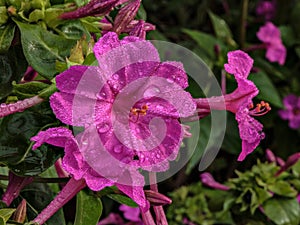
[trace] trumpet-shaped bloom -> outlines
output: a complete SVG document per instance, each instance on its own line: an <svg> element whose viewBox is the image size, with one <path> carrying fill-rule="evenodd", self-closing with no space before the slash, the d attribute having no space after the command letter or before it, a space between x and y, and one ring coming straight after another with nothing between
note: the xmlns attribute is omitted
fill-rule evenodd
<svg viewBox="0 0 300 225"><path fill-rule="evenodd" d="M187 77L181 64L174 62L160 62L158 53L151 43L132 36L119 40L116 33L110 32L104 35L95 45L94 51L99 66L74 66L56 77L57 88L61 91L51 96L50 104L57 118L66 124L76 126L83 127L75 137L71 131L65 128L52 128L41 132L31 140L36 141L34 148L39 147L44 142L64 148L63 168L77 180L84 179L89 187L93 190L100 190L106 186L116 185L122 191L138 203L142 209L147 209L148 205L143 191L144 179L137 169L152 171L166 171L169 166L169 161L176 158L184 133L178 118L191 116L195 112L196 106L190 94L183 90L187 85Z"/></svg>
<svg viewBox="0 0 300 225"><path fill-rule="evenodd" d="M295 95L291 94L284 98L283 103L285 107L285 109L279 111L279 114L282 119L290 121L289 122L289 127L293 129L298 129L300 126L300 98Z"/></svg>
<svg viewBox="0 0 300 225"><path fill-rule="evenodd" d="M286 54L286 49L282 42L281 37L280 30L273 24L274 23L268 22L263 26L261 27L257 33L257 35L258 39L265 43L267 51L266 52L266 58L271 62L277 62L281 65L285 64Z"/></svg>
<svg viewBox="0 0 300 225"><path fill-rule="evenodd" d="M224 95L225 103L225 109L221 97L213 97L205 99L196 99L198 109L206 109L227 110L233 112L238 123L239 133L242 140L242 151L237 159L241 161L256 148L264 137L264 133L262 131L263 125L251 116L260 116L266 114L270 109L269 103L262 102L255 107L253 105L252 99L257 95L259 91L253 82L247 79L253 64L252 58L247 54L239 50L228 52L228 63L224 65L225 69L228 73L233 74L237 82L238 86L236 90L229 94Z"/></svg>

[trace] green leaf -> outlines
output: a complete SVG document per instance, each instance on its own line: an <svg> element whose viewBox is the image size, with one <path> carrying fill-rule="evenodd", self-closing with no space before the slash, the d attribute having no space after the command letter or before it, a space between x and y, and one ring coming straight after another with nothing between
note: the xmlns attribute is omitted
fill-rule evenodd
<svg viewBox="0 0 300 225"><path fill-rule="evenodd" d="M76 44L76 40L69 40L62 37L54 34L46 30L39 26L27 24L15 21L17 24L21 32L21 40L24 53L27 60L32 67L38 72L49 79L52 79L57 72L55 68L55 64L57 60L61 61L65 61L65 57L70 54L70 49Z"/></svg>
<svg viewBox="0 0 300 225"><path fill-rule="evenodd" d="M264 203L263 206L264 211L265 215L277 225L299 225L300 221L300 209L299 204L296 198L291 199L287 198L272 198Z"/></svg>
<svg viewBox="0 0 300 225"><path fill-rule="evenodd" d="M267 75L267 74L262 71L259 72L254 74L250 74L249 76L249 80L252 80L255 84L259 90L259 93L257 97L262 100L269 102L275 106L280 108L283 107L281 99L277 90L271 80Z"/></svg>
<svg viewBox="0 0 300 225"><path fill-rule="evenodd" d="M17 209L5 208L4 209L0 209L0 217L4 219L5 222L7 222L11 216L15 211Z"/></svg>
<svg viewBox="0 0 300 225"><path fill-rule="evenodd" d="M54 194L46 183L31 183L23 188L20 195L26 200L28 204L27 211L27 216L29 221L34 219L40 211L41 211L46 208L53 199L55 195ZM64 216L62 209L61 209L53 215L44 225L66 225L65 221Z"/></svg>
<svg viewBox="0 0 300 225"><path fill-rule="evenodd" d="M216 58L216 54L214 50L216 44L217 46L217 44L221 45L221 42L213 36L209 34L200 31L185 29L183 29L183 32L190 36L198 45L202 50L204 50L207 55L210 59L214 59Z"/></svg>
<svg viewBox="0 0 300 225"><path fill-rule="evenodd" d="M108 197L118 202L118 203L127 205L133 207L138 207L138 205L130 198L126 196L118 194L108 194L107 197Z"/></svg>
<svg viewBox="0 0 300 225"><path fill-rule="evenodd" d="M230 45L234 47L238 46L237 45L235 41L233 40L232 33L228 25L225 20L224 20L210 11L208 13L211 20L212 24L214 28L215 33L217 37L225 42Z"/></svg>
<svg viewBox="0 0 300 225"><path fill-rule="evenodd" d="M297 193L297 192L288 182L284 181L279 181L273 184L269 185L268 184L268 189L272 192L279 195L287 197L296 197Z"/></svg>
<svg viewBox="0 0 300 225"><path fill-rule="evenodd" d="M5 219L4 218L0 216L0 225L6 225Z"/></svg>
<svg viewBox="0 0 300 225"><path fill-rule="evenodd" d="M37 174L43 171L53 164L55 160L61 155L62 151L59 151L60 148L44 145L40 147L38 151L32 151L31 148L32 142L30 142L30 138L35 135L43 127L57 121L47 103L43 103L20 113L16 113L3 118L0 122L0 162L6 165L8 164L10 168L20 175L28 175Z"/></svg>
<svg viewBox="0 0 300 225"><path fill-rule="evenodd" d="M25 72L27 67L27 63L20 47L15 47L10 49L6 54L0 55L0 69L1 73L0 74L0 100L10 94L12 90L12 82L14 81L19 82L24 73Z"/></svg>
<svg viewBox="0 0 300 225"><path fill-rule="evenodd" d="M297 41L294 33L292 28L289 26L281 26L279 27L280 31L282 40L284 44L288 47L290 47L294 45Z"/></svg>
<svg viewBox="0 0 300 225"><path fill-rule="evenodd" d="M4 26L3 25L0 29L0 54L7 52L10 46L14 36L15 30L15 24L11 23Z"/></svg>
<svg viewBox="0 0 300 225"><path fill-rule="evenodd" d="M57 28L62 32L62 34L63 36L68 39L77 40L81 39L84 35L88 40L90 39L90 35L83 25L79 20L73 20L71 21L66 22Z"/></svg>
<svg viewBox="0 0 300 225"><path fill-rule="evenodd" d="M32 81L30 82L17 84L16 82L13 82L13 93L18 97L21 99L32 97L36 95L41 91L49 87L49 84L44 83L42 82Z"/></svg>
<svg viewBox="0 0 300 225"><path fill-rule="evenodd" d="M86 224L91 225L95 225L98 223L99 219L102 214L103 208L101 200L95 196L87 194L85 191L80 191L77 195L76 211L76 215L74 225L84 225Z"/></svg>

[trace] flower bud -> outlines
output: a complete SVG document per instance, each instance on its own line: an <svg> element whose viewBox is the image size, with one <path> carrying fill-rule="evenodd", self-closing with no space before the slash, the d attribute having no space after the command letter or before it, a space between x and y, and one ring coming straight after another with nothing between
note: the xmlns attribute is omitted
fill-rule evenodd
<svg viewBox="0 0 300 225"><path fill-rule="evenodd" d="M156 206L160 206L168 204L171 204L172 202L172 200L166 196L160 193L150 190L145 190L146 199L150 202L151 205Z"/></svg>
<svg viewBox="0 0 300 225"><path fill-rule="evenodd" d="M12 219L17 222L20 223L24 223L24 222L26 218L26 210L27 212L26 207L26 201L24 198L18 206L16 210L13 215Z"/></svg>

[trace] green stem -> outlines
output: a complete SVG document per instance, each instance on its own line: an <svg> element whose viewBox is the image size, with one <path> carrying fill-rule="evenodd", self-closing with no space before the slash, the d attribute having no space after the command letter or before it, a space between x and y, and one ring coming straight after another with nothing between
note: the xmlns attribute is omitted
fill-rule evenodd
<svg viewBox="0 0 300 225"><path fill-rule="evenodd" d="M240 32L240 46L243 50L244 46L245 48L246 33L247 20L248 10L248 4L249 0L243 0L242 5L241 23Z"/></svg>

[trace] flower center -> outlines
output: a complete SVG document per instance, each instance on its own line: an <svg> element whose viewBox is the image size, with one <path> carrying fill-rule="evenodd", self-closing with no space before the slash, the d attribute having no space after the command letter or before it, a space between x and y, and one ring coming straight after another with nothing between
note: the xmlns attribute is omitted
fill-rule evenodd
<svg viewBox="0 0 300 225"><path fill-rule="evenodd" d="M260 116L264 115L270 111L271 109L270 105L268 105L270 104L263 101L262 101L256 105L256 106L255 108L253 104L252 104L248 107L249 109L249 114L253 116Z"/></svg>
<svg viewBox="0 0 300 225"><path fill-rule="evenodd" d="M299 115L300 113L300 109L299 108L295 108L294 110L293 108L293 114L295 115Z"/></svg>
<svg viewBox="0 0 300 225"><path fill-rule="evenodd" d="M130 115L131 121L134 116L135 118L136 119L131 122L137 122L137 121L139 118L139 116L145 116L147 114L148 106L146 105L144 105L140 108L136 108L134 107L130 109Z"/></svg>

